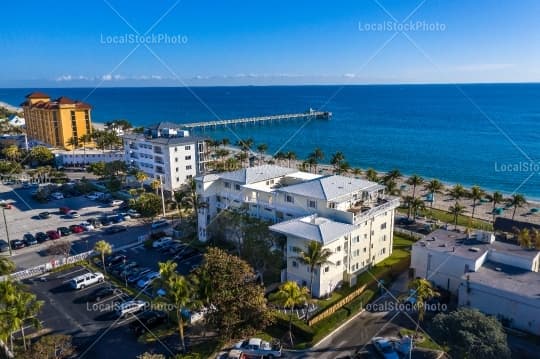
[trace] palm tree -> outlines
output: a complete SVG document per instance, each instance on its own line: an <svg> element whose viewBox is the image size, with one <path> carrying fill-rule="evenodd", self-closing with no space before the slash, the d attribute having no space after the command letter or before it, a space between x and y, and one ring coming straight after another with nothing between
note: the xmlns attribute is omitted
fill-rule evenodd
<svg viewBox="0 0 540 359"><path fill-rule="evenodd" d="M223 138L221 141L222 146L226 147L227 146L230 144L230 140L227 138Z"/></svg>
<svg viewBox="0 0 540 359"><path fill-rule="evenodd" d="M262 143L257 146L257 150L260 155L259 164L264 161L264 155L268 148L267 144L263 143Z"/></svg>
<svg viewBox="0 0 540 359"><path fill-rule="evenodd" d="M313 159L314 165L314 171L316 174L317 170L317 164L324 159L324 154L322 150L318 147L316 147L313 152L309 154L308 159Z"/></svg>
<svg viewBox="0 0 540 359"><path fill-rule="evenodd" d="M225 159L230 153L230 151L226 149L221 148L216 151L216 155L221 159L222 165L224 165Z"/></svg>
<svg viewBox="0 0 540 359"><path fill-rule="evenodd" d="M164 296L160 297L160 299L166 301L174 307L176 316L178 323L178 328L182 349L185 350L184 327L184 320L182 310L189 307L193 302L195 291L192 284L184 276L180 275L175 271L176 267L176 263L172 261L168 261L164 263L159 263L159 270L161 277L159 280L161 287L165 292Z"/></svg>
<svg viewBox="0 0 540 359"><path fill-rule="evenodd" d="M421 177L415 174L412 175L412 176L407 179L406 183L409 185L413 186L413 198L415 197L416 191L416 187L421 185L424 183L424 179Z"/></svg>
<svg viewBox="0 0 540 359"><path fill-rule="evenodd" d="M493 205L492 207L493 223L495 220L496 212L496 208L497 204L503 203L504 199L504 197L501 192L496 191L486 197L491 201Z"/></svg>
<svg viewBox="0 0 540 359"><path fill-rule="evenodd" d="M365 174L366 175L366 179L373 182L378 182L378 173L372 168L367 169L367 170Z"/></svg>
<svg viewBox="0 0 540 359"><path fill-rule="evenodd" d="M79 138L79 140L82 144L83 148L83 160L85 166L86 164L86 144L91 142L92 140L92 134L90 133L86 133Z"/></svg>
<svg viewBox="0 0 540 359"><path fill-rule="evenodd" d="M206 202L202 201L196 189L196 183L194 179L191 179L184 187L181 191L175 192L175 198L177 202L181 205L184 210L191 210L194 216L196 216L199 209L207 206Z"/></svg>
<svg viewBox="0 0 540 359"><path fill-rule="evenodd" d="M108 242L104 240L97 241L94 247L94 250L100 254L104 272L106 273L106 270L105 255L108 255L112 253L112 247Z"/></svg>
<svg viewBox="0 0 540 359"><path fill-rule="evenodd" d="M158 190L160 189L161 185L161 181L158 179L154 179L151 183L151 188L156 191L156 195L158 195Z"/></svg>
<svg viewBox="0 0 540 359"><path fill-rule="evenodd" d="M2 276L11 273L15 270L15 265L9 258L2 256L0 256L0 276Z"/></svg>
<svg viewBox="0 0 540 359"><path fill-rule="evenodd" d="M308 159L304 162L309 166L309 170L311 173L313 167L314 168L316 173L317 164L318 164L317 160L313 157L308 157Z"/></svg>
<svg viewBox="0 0 540 359"><path fill-rule="evenodd" d="M350 169L351 168L348 162L344 161L342 162L341 162L337 171L337 174L347 173Z"/></svg>
<svg viewBox="0 0 540 359"><path fill-rule="evenodd" d="M249 157L247 153L243 152L240 152L235 155L235 156L238 161L242 164L245 163L243 162L249 158Z"/></svg>
<svg viewBox="0 0 540 359"><path fill-rule="evenodd" d="M334 171L337 172L338 172L342 162L346 159L345 158L344 154L340 151L336 152L337 153L332 154L330 163L334 166Z"/></svg>
<svg viewBox="0 0 540 359"><path fill-rule="evenodd" d="M464 187L460 184L457 184L447 191L447 195L451 197L455 202L457 202L462 198L466 196L467 192Z"/></svg>
<svg viewBox="0 0 540 359"><path fill-rule="evenodd" d="M396 181L401 178L402 178L402 175L399 169L393 169L384 176L384 182L391 181Z"/></svg>
<svg viewBox="0 0 540 359"><path fill-rule="evenodd" d="M413 292L408 297L414 296L416 300L415 303L418 309L418 320L416 324L416 328L415 332L417 332L421 321L423 321L425 313L425 303L429 300L440 295L433 287L431 283L428 279L421 278L417 278L409 283L409 287Z"/></svg>
<svg viewBox="0 0 540 359"><path fill-rule="evenodd" d="M514 227L514 233L516 234L516 238L518 243L522 248L527 249L532 248L533 246L532 239L532 235L530 229L526 228L520 230Z"/></svg>
<svg viewBox="0 0 540 359"><path fill-rule="evenodd" d="M18 146L14 145L11 145L2 150L3 155L8 159L12 161L14 161L20 159L21 155L21 152Z"/></svg>
<svg viewBox="0 0 540 359"><path fill-rule="evenodd" d="M392 195L399 196L401 192L401 191L398 187L396 182L392 180L388 180L385 184L386 188L386 193L390 194L388 195Z"/></svg>
<svg viewBox="0 0 540 359"><path fill-rule="evenodd" d="M511 196L512 197L508 200L508 204L512 207L514 207L512 218L513 219L514 219L516 212L516 211L518 207L520 208L524 206L527 202L525 198L522 194L515 194Z"/></svg>
<svg viewBox="0 0 540 359"><path fill-rule="evenodd" d="M472 207L472 213L471 218L474 218L475 210L477 203L477 201L479 201L484 197L485 193L485 191L480 188L480 187L476 185L471 188L471 189L468 195L469 198L473 200Z"/></svg>
<svg viewBox="0 0 540 359"><path fill-rule="evenodd" d="M456 229L457 227L458 221L458 217L464 213L465 211L465 207L460 204L460 203L456 201L456 203L452 206L449 207L449 211L454 217L454 222Z"/></svg>
<svg viewBox="0 0 540 359"><path fill-rule="evenodd" d="M299 287L297 283L293 281L287 281L279 287L278 292L273 295L273 299L275 299L285 308L289 308L289 335L291 347L293 346L292 325L292 321L294 313L294 306L302 305L306 303L308 299L308 289L305 287Z"/></svg>
<svg viewBox="0 0 540 359"><path fill-rule="evenodd" d="M17 290L13 299L7 307L7 313L8 319L12 324L12 326L20 330L22 337L24 350L27 350L26 340L24 331L26 322L27 320L31 320L32 326L37 329L41 327L41 323L37 317L37 315L43 305L43 301L38 301L35 295L32 293L19 289Z"/></svg>
<svg viewBox="0 0 540 359"><path fill-rule="evenodd" d="M242 139L238 141L237 140L237 144L240 148L243 153L245 153L247 159L248 157L249 159L248 153L250 152L253 145L254 141L252 138L248 138L246 139Z"/></svg>
<svg viewBox="0 0 540 359"><path fill-rule="evenodd" d="M361 176L362 172L363 171L359 168L353 168L351 171L354 176L357 177Z"/></svg>
<svg viewBox="0 0 540 359"><path fill-rule="evenodd" d="M144 183L148 178L148 176L145 172L141 171L137 171L135 174L135 176L136 180L140 183L141 189L143 189Z"/></svg>
<svg viewBox="0 0 540 359"><path fill-rule="evenodd" d="M291 167L291 160L296 160L297 156L295 152L291 151L287 151L289 152L286 152L285 156L288 161L288 167Z"/></svg>
<svg viewBox="0 0 540 359"><path fill-rule="evenodd" d="M411 212L412 210L413 218L416 219L418 211L420 210L424 210L425 208L425 204L423 200L419 198L413 197L412 197L409 203L409 207Z"/></svg>
<svg viewBox="0 0 540 359"><path fill-rule="evenodd" d="M281 151L276 152L273 157L276 161L277 159L278 164L281 165L281 161L287 159L285 153Z"/></svg>
<svg viewBox="0 0 540 359"><path fill-rule="evenodd" d="M330 263L328 259L333 253L327 248L323 248L323 245L319 242L311 240L308 244L306 250L302 250L297 258L303 264L309 267L310 273L310 295L313 296L313 283L314 273L315 269L320 267L323 265Z"/></svg>
<svg viewBox="0 0 540 359"><path fill-rule="evenodd" d="M431 195L431 202L430 207L433 208L433 204L435 200L435 194L440 193L441 193L444 187L444 185L440 181L436 179L431 180L425 184L424 189L430 193Z"/></svg>
<svg viewBox="0 0 540 359"><path fill-rule="evenodd" d="M74 167L75 161L75 150L78 144L78 138L74 136L72 137L71 137L66 141L66 145L71 146L72 150L72 164Z"/></svg>

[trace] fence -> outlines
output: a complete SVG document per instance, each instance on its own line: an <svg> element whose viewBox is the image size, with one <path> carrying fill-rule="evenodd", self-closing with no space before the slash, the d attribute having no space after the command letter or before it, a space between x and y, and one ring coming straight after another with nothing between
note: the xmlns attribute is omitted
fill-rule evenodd
<svg viewBox="0 0 540 359"><path fill-rule="evenodd" d="M85 259L93 255L95 251L91 250L72 256L58 259L54 259L44 264L40 265L7 275L0 278L0 280L4 280L8 278L8 277L15 280L22 280L36 276L41 275L50 271L56 268L75 263Z"/></svg>
<svg viewBox="0 0 540 359"><path fill-rule="evenodd" d="M394 228L394 232L398 232L397 233L406 235L418 240L424 238L424 235L420 233L405 229L395 226Z"/></svg>
<svg viewBox="0 0 540 359"><path fill-rule="evenodd" d="M312 318L308 321L308 325L311 326L324 319L331 315L344 306L349 303L363 293L368 286L365 284L355 290L319 314Z"/></svg>

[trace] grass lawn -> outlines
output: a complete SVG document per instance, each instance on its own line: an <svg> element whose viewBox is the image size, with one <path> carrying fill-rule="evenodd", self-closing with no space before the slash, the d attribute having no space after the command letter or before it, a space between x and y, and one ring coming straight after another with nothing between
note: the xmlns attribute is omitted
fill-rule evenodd
<svg viewBox="0 0 540 359"><path fill-rule="evenodd" d="M478 219L472 219L471 217L463 215L459 215L458 218L458 225L465 227L468 227L476 229L489 230L493 230L493 225L489 222L484 220ZM418 213L419 216L423 216L429 218L435 219L445 223L454 224L454 216L449 212L438 209L432 209L426 208L426 210L420 211ZM407 208L398 208L397 211L403 214L407 214Z"/></svg>
<svg viewBox="0 0 540 359"><path fill-rule="evenodd" d="M423 340L421 341L416 341L412 344L416 347L424 348L426 349L435 350L446 351L446 350L433 341L433 340L420 330L419 329L419 333L423 336ZM403 336L407 335L412 336L414 335L414 330L406 329L407 328L402 328L399 333Z"/></svg>

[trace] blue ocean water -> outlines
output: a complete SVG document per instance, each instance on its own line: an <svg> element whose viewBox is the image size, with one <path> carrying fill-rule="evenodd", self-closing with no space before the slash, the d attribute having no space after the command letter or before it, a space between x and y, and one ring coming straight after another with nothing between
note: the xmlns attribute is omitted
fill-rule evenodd
<svg viewBox="0 0 540 359"><path fill-rule="evenodd" d="M352 167L372 167L380 171L398 168L405 174L417 173L425 177L471 185L476 184L490 190L496 189L509 193L516 191L532 198L540 198L540 179L538 175L540 154L540 84L471 84L458 87L450 85L301 86L239 87L149 88L100 88L0 89L0 101L16 104L21 103L27 93L36 90L44 91L54 97L64 95L89 102L93 107L93 122L102 122L124 118L136 125L144 125L163 120L181 123L271 114L302 112L310 108L327 110L333 112L332 120L314 120L308 123L295 122L261 126L237 127L215 131L206 130L205 135L217 138L228 137L233 144L238 138L254 137L256 143L265 142L269 147L269 154L279 150L296 152L299 157L304 157L319 145L327 155L326 162L334 151L343 151Z"/></svg>

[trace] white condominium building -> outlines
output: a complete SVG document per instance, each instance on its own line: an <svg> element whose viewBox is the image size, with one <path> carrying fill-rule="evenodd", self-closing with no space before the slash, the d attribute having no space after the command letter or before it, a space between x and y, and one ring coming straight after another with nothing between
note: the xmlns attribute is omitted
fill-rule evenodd
<svg viewBox="0 0 540 359"><path fill-rule="evenodd" d="M178 125L162 122L156 125L146 128L144 134L128 134L123 136L126 163L130 166L136 167L147 174L150 179L161 179L165 190L172 191L180 189L187 181L204 172L207 159L205 137L190 136L188 131L181 130Z"/></svg>
<svg viewBox="0 0 540 359"><path fill-rule="evenodd" d="M201 176L196 178L198 192L208 206L201 208L198 217L198 234L201 241L208 240L207 226L220 211L229 208L244 208L249 215L275 223L268 228L287 237L286 255L287 259L286 279L295 281L302 285L310 285L310 270L298 260L299 251L306 249L307 244L311 241L318 241L333 252L327 264L314 271L313 296L320 297L327 295L343 282L355 284L357 275L366 269L388 257L392 253L393 235L394 211L399 204L399 199L385 196L384 187L374 182L337 175L323 176L272 165L263 165L230 172Z"/></svg>

